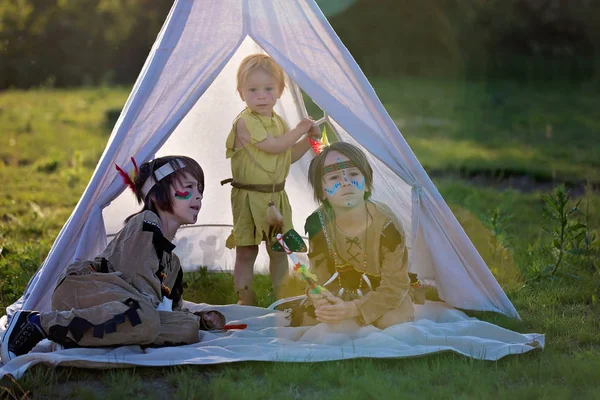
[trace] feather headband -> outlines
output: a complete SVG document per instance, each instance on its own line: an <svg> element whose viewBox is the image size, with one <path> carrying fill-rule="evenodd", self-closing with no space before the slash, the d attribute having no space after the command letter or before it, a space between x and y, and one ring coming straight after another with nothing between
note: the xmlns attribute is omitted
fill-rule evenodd
<svg viewBox="0 0 600 400"><path fill-rule="evenodd" d="M179 168L174 168L169 161L154 171L154 174L149 176L142 187L141 192L144 199L145 199L150 191L156 183L177 170L185 167L185 164L180 159L175 159L174 162ZM139 173L139 169L136 162L132 156L131 159L134 169L128 173L126 172L115 163L115 167L125 184L135 193L135 179ZM156 177L156 180L153 178Z"/></svg>
<svg viewBox="0 0 600 400"><path fill-rule="evenodd" d="M180 160L175 158L174 162L179 168L174 168L169 162L154 171L155 180L153 176L149 176L142 187L141 191L144 199L145 199L148 194L155 184L174 172L185 167L185 164Z"/></svg>

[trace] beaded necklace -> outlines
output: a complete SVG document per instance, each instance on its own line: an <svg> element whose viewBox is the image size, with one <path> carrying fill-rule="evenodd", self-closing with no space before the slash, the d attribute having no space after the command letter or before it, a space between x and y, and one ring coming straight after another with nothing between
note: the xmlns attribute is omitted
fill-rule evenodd
<svg viewBox="0 0 600 400"><path fill-rule="evenodd" d="M351 295L354 291L359 297L363 297L362 287L364 281L370 290L372 290L372 285L366 273L367 267L366 260L367 262L368 226L368 221L370 214L366 201L365 203L365 220L364 243L362 266L362 270L355 267L349 263L343 263L337 253L328 233L327 228L323 214L319 208L318 213L320 221L330 255L334 261L334 273L330 278L323 286L327 285L337 278L340 288L337 295L340 297L345 293ZM361 279L359 281L358 287L355 291L347 288L343 287L340 273L348 272L354 270L362 273ZM353 237L354 240L349 240L347 235L339 226L336 221L334 222L335 228L339 229L342 234L346 237L346 240L351 242L351 244L358 242L358 237ZM335 236L335 231L331 233ZM355 257L354 257L357 261L359 260Z"/></svg>

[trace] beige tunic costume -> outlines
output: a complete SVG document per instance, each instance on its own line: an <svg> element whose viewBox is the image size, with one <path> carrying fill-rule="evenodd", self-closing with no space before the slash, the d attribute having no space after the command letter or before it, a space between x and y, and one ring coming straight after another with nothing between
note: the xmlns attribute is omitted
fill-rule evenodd
<svg viewBox="0 0 600 400"><path fill-rule="evenodd" d="M287 125L283 119L273 111L273 117L266 117L253 112L247 107L236 119L226 141L226 157L231 159L232 185L231 200L233 216L233 231L227 242L227 247L258 245L265 239L269 240L273 234L266 220L266 210L272 198L284 218L283 233L292 228L292 212L288 197L285 191L285 180L288 176L291 163L291 150L278 154L271 154L258 149L255 144L265 140L268 134L273 137L279 137L288 131ZM250 134L251 142L240 148L235 148L237 124L240 119L244 121L246 128Z"/></svg>
<svg viewBox="0 0 600 400"><path fill-rule="evenodd" d="M325 212L323 206L308 217L305 227L310 242L309 257L312 271L316 274L321 285L325 284L337 271L338 276L326 286L329 291L347 301L354 301L361 313L358 322L364 325L373 324L382 328L413 319L413 305L409 294L410 280L408 273L408 257L406 249L404 232L391 211L383 204L367 201L367 209L371 219L365 230L357 236L347 236L337 227L330 213Z"/></svg>
<svg viewBox="0 0 600 400"><path fill-rule="evenodd" d="M146 345L186 344L197 343L200 318L182 309L183 274L178 257L171 251L176 247L161 234L159 217L151 211L145 211L130 219L126 225L101 254L92 261L83 261L70 264L58 279L56 288L52 296L52 312L41 313L41 322L50 339L65 345L74 344L82 346L102 346L135 344ZM165 296L173 301L173 311L158 311L157 307Z"/></svg>

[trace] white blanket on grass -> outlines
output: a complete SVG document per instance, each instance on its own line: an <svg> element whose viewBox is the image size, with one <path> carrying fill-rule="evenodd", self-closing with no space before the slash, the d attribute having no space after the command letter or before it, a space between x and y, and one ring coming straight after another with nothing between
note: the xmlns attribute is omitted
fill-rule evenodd
<svg viewBox="0 0 600 400"><path fill-rule="evenodd" d="M133 345L114 348L78 348L54 351L51 341L44 340L30 353L17 358L0 368L0 378L9 373L18 379L31 366L38 363L89 368L104 368L130 366L167 366L187 364L213 364L246 361L309 362L359 358L390 358L411 357L446 351L453 351L475 359L496 360L511 354L519 354L544 347L544 334L520 334L471 317L442 303L428 302L423 306L415 305L415 321L397 325L381 330L373 326L359 326L353 322L345 324L321 324L311 327L287 327L287 313L262 308L232 305L218 306L191 303L187 305L192 311L207 309L217 309L225 315L229 323L244 323L248 325L247 329L224 332L200 332L200 342L192 345L158 348L143 348ZM6 321L0 319L0 329L5 329Z"/></svg>

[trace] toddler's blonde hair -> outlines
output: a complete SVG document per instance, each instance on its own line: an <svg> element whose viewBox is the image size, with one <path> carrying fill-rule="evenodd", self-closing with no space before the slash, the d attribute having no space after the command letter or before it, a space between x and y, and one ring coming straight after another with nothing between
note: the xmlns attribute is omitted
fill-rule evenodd
<svg viewBox="0 0 600 400"><path fill-rule="evenodd" d="M246 81L249 75L254 71L258 69L262 69L267 73L274 77L279 87L279 94L280 96L285 87L285 79L283 70L272 58L264 54L253 54L246 57L241 63L238 69L237 76L237 89L239 93L241 87Z"/></svg>

